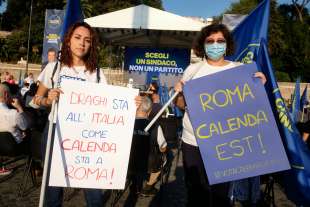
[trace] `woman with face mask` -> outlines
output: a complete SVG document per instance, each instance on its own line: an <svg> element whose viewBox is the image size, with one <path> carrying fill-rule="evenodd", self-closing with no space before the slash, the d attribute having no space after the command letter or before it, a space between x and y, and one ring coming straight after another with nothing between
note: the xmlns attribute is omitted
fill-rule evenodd
<svg viewBox="0 0 310 207"><path fill-rule="evenodd" d="M185 181L187 189L187 206L230 206L230 200L228 197L229 183L224 183L210 186L205 171L203 163L195 137L193 129L187 111L185 110L183 121L182 143L183 163L185 174ZM175 86L175 91L182 92L183 86L187 81L222 71L231 69L237 66L241 65L241 63L225 60L225 55L232 55L233 51L233 39L228 29L222 24L213 24L203 28L198 36L193 48L197 56L202 58L202 61L188 66L182 78ZM260 78L263 84L266 82L266 78L261 72L257 72L253 76Z"/></svg>

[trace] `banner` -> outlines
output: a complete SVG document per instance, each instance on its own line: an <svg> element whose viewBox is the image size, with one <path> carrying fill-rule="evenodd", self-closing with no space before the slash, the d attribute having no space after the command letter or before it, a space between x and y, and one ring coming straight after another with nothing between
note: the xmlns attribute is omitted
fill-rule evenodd
<svg viewBox="0 0 310 207"><path fill-rule="evenodd" d="M252 64L244 65L217 73L192 80L186 83L184 87L184 91L191 121L210 184L216 184L269 173L290 169L289 164L266 93L264 88L259 78L253 78L253 74L257 71L256 64Z"/></svg>
<svg viewBox="0 0 310 207"><path fill-rule="evenodd" d="M49 186L55 186L85 188L110 189L123 189L125 185L135 117L136 107L134 99L138 94L138 90L115 86L70 80L65 79L62 83L62 89L64 93L60 96L58 112L58 117L53 149L50 175Z"/></svg>
<svg viewBox="0 0 310 207"><path fill-rule="evenodd" d="M161 85L167 84L167 87L174 86L175 82L181 78L184 71L190 62L190 49L166 48L147 48L129 47L125 47L125 56L124 69L129 71L129 78L133 79L135 84L139 84L143 85L148 84L155 80L156 81L160 81Z"/></svg>
<svg viewBox="0 0 310 207"><path fill-rule="evenodd" d="M46 63L47 61L47 53L50 48L54 48L56 52L60 50L61 41L61 37L60 37L62 26L64 15L64 11L62 10L58 10L52 9L54 10L46 10L45 19L45 26L43 43L42 62L42 63Z"/></svg>

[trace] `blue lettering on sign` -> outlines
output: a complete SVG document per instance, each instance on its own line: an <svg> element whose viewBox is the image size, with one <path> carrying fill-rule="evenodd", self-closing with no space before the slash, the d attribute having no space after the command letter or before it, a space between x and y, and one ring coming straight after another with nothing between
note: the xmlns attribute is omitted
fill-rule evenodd
<svg viewBox="0 0 310 207"><path fill-rule="evenodd" d="M60 86L63 79L74 80L82 81L86 81L86 79L78 77L69 76L65 75L60 75L58 81L58 86Z"/></svg>
<svg viewBox="0 0 310 207"><path fill-rule="evenodd" d="M79 123L83 122L81 114L79 113L70 112L67 117L66 120L67 121L75 122L79 122ZM83 114L84 116L85 118L85 114Z"/></svg>
<svg viewBox="0 0 310 207"><path fill-rule="evenodd" d="M107 138L107 136L108 130L88 130L86 129L82 131L82 137L85 138Z"/></svg>
<svg viewBox="0 0 310 207"><path fill-rule="evenodd" d="M127 100L115 99L113 99L113 109L118 109L125 110L123 109L128 110L128 104Z"/></svg>
<svg viewBox="0 0 310 207"><path fill-rule="evenodd" d="M86 156L81 156L77 155L75 158L75 164L81 164L79 163L89 164L90 162L90 157Z"/></svg>

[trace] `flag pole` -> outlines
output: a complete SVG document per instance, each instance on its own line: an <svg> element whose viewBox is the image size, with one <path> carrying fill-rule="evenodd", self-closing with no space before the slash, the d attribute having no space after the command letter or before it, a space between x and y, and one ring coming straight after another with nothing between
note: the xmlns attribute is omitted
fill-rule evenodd
<svg viewBox="0 0 310 207"><path fill-rule="evenodd" d="M304 117L304 113L305 107L303 107L302 113L301 122L303 122Z"/></svg>
<svg viewBox="0 0 310 207"><path fill-rule="evenodd" d="M146 132L148 131L157 120L166 109L170 104L176 97L179 93L180 92L175 92L173 96L169 99L161 109L151 121L146 127L144 130Z"/></svg>
<svg viewBox="0 0 310 207"><path fill-rule="evenodd" d="M33 4L33 0L31 0L30 11L30 15L28 29L28 33L27 48L27 58L25 71L24 76L25 79L28 75L28 71L29 57L30 42L31 30L32 20Z"/></svg>
<svg viewBox="0 0 310 207"><path fill-rule="evenodd" d="M49 122L48 135L46 149L45 153L44 164L42 180L41 189L40 194L39 207L43 207L44 203L44 200L46 189L47 180L48 168L50 160L51 143L52 143L53 126L54 122L53 122L55 114L55 107L56 103L55 99L52 103L51 112L51 118ZM56 115L57 117L57 114Z"/></svg>

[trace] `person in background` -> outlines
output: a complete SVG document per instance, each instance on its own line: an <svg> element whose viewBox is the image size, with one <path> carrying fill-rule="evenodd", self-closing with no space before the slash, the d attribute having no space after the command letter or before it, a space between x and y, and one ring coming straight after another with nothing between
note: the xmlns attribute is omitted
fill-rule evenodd
<svg viewBox="0 0 310 207"><path fill-rule="evenodd" d="M309 140L310 132L310 120L309 120L304 123L300 123L302 122L297 123L297 125L296 125L301 135L303 140L308 146L309 148L310 146L310 138Z"/></svg>
<svg viewBox="0 0 310 207"><path fill-rule="evenodd" d="M148 91L152 92L150 96L153 104L152 105L152 109L149 115L149 119L152 120L160 110L162 107L161 103L160 102L160 97L158 93L159 91L159 87L157 83L158 82L152 82L149 87Z"/></svg>
<svg viewBox="0 0 310 207"><path fill-rule="evenodd" d="M216 206L230 206L229 190L230 184L226 183L217 184L211 186L208 181L199 149L188 113L184 104L179 103L185 111L183 119L182 145L183 159L183 163L185 174L185 181L187 189L188 201L187 206L207 206L211 207ZM222 24L213 24L202 28L194 45L194 51L197 56L203 59L201 62L195 63L188 66L184 73L182 78L175 86L175 91L182 92L183 88L187 81L219 72L221 71L228 70L240 65L242 63L232 62L224 59L224 55L233 55L233 39L228 29ZM264 74L257 72L254 77L260 78L264 85L266 81Z"/></svg>
<svg viewBox="0 0 310 207"><path fill-rule="evenodd" d="M9 75L9 77L7 81L9 84L15 85L16 83L14 79L14 77L11 73L11 75Z"/></svg>
<svg viewBox="0 0 310 207"><path fill-rule="evenodd" d="M9 87L5 84L0 84L0 132L10 132L13 137L6 137L5 139L1 136L0 143L0 152L7 155L15 154L16 151L21 152L25 152L26 154L26 149L25 145L26 141L26 134L24 131L30 127L30 121L26 114L18 99L11 97L11 93ZM6 169L2 166L0 170L0 175L9 174L11 170ZM10 109L11 106L14 109Z"/></svg>
<svg viewBox="0 0 310 207"><path fill-rule="evenodd" d="M24 83L28 83L29 87L33 82L34 84L34 80L33 73L29 73L29 75L24 79Z"/></svg>
<svg viewBox="0 0 310 207"><path fill-rule="evenodd" d="M24 81L23 86L20 90L21 95L23 98L25 94L29 89L29 83L25 82Z"/></svg>
<svg viewBox="0 0 310 207"><path fill-rule="evenodd" d="M49 48L47 52L47 61L42 64L41 70L43 70L46 66L48 63L56 62L57 60L57 52L55 48Z"/></svg>
<svg viewBox="0 0 310 207"><path fill-rule="evenodd" d="M6 71L4 74L4 82L8 82L10 79L10 73Z"/></svg>
<svg viewBox="0 0 310 207"><path fill-rule="evenodd" d="M148 118L152 108L152 102L148 96L143 96L141 101L141 105L137 108L134 130L133 139L130 157L129 168L129 172L133 174L140 173L149 172L149 177L144 187L141 192L141 195L146 196L151 196L155 195L159 191L154 187L157 181L160 174L163 159L162 158L162 153L166 152L167 144L161 127L158 123L153 125L148 132L143 131L149 122ZM143 158L145 162L140 161L135 159L141 159L141 152L142 148L145 153ZM133 189L140 191L139 182L137 182L137 178L135 178L137 186Z"/></svg>

